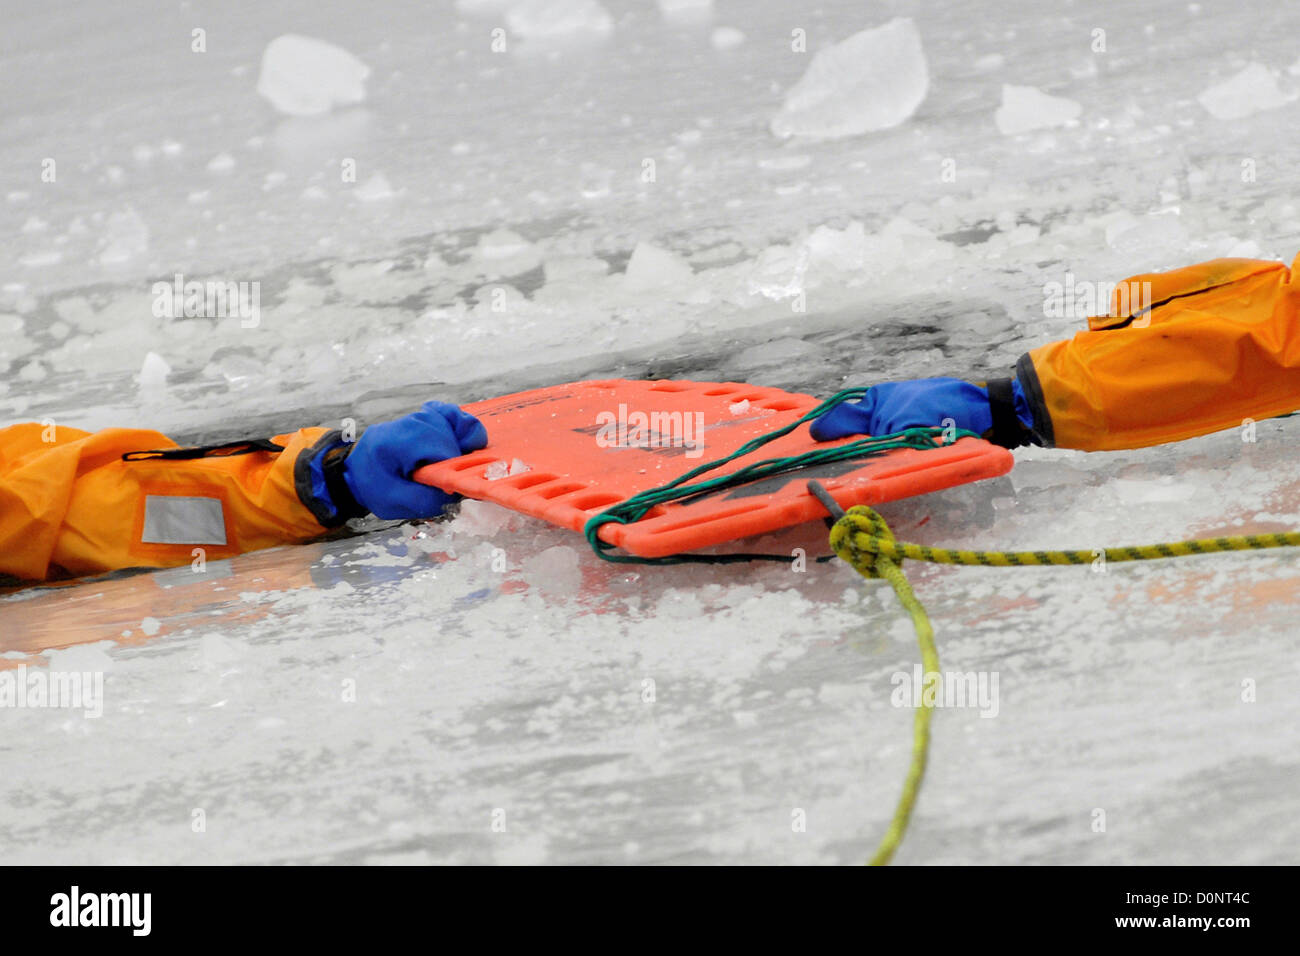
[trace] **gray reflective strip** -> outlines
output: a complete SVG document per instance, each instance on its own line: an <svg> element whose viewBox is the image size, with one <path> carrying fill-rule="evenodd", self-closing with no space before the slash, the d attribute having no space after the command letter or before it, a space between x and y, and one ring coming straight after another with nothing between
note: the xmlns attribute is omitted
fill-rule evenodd
<svg viewBox="0 0 1300 956"><path fill-rule="evenodd" d="M175 544L210 544L225 545L227 541L224 524L224 514L221 501L217 498L147 495L141 542L146 543Z"/></svg>

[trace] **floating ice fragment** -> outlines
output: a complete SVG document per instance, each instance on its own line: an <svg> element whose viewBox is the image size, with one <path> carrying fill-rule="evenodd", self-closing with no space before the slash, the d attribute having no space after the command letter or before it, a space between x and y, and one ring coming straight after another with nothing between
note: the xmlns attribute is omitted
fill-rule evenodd
<svg viewBox="0 0 1300 956"><path fill-rule="evenodd" d="M229 152L222 152L213 157L208 163L206 168L211 172L218 173L226 172L232 169L235 165L235 159Z"/></svg>
<svg viewBox="0 0 1300 956"><path fill-rule="evenodd" d="M928 67L918 30L910 18L897 18L880 27L859 32L816 54L802 78L786 93L783 108L771 122L772 133L781 138L797 136L825 139L850 136L897 126L912 116L928 92Z"/></svg>
<svg viewBox="0 0 1300 956"><path fill-rule="evenodd" d="M635 291L645 291L676 286L681 289L690 284L694 276L691 265L670 251L641 240L635 247L628 263L624 283L625 288Z"/></svg>
<svg viewBox="0 0 1300 956"><path fill-rule="evenodd" d="M167 362L157 353L151 351L146 354L138 379L140 389L156 389L164 387L171 369Z"/></svg>
<svg viewBox="0 0 1300 956"><path fill-rule="evenodd" d="M362 102L365 98L365 82L370 73L370 68L349 52L337 46L314 38L291 34L276 37L263 52L257 91L279 111L292 116L312 116L326 114L335 107Z"/></svg>
<svg viewBox="0 0 1300 956"><path fill-rule="evenodd" d="M750 294L776 300L786 299L799 295L803 290L810 255L808 246L802 243L797 246L778 244L766 248L757 258L751 267L747 279L747 288Z"/></svg>
<svg viewBox="0 0 1300 956"><path fill-rule="evenodd" d="M994 116L998 128L1004 135L1013 135L1033 130L1066 125L1079 117L1083 107L1077 102L1067 98L1051 96L1034 87L1004 84L1002 88L1002 103Z"/></svg>
<svg viewBox="0 0 1300 956"><path fill-rule="evenodd" d="M521 38L536 40L551 40L565 38L600 37L613 30L613 18L597 0L523 0L509 8L506 14L506 23L512 33Z"/></svg>
<svg viewBox="0 0 1300 956"><path fill-rule="evenodd" d="M1227 80L1209 87L1197 96L1201 105L1217 119L1236 119L1284 106L1295 97L1283 94L1278 88L1276 75L1260 63L1253 62Z"/></svg>
<svg viewBox="0 0 1300 956"><path fill-rule="evenodd" d="M541 264L541 255L537 247L524 237L510 230L502 228L486 233L481 236L472 253L474 259L487 272L494 275L514 275L529 271Z"/></svg>

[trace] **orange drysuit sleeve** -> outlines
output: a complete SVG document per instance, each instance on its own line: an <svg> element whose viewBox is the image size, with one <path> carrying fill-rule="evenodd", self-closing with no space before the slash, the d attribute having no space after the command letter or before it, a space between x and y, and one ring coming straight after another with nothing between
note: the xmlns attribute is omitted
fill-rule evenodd
<svg viewBox="0 0 1300 956"><path fill-rule="evenodd" d="M1127 449L1180 440L1300 409L1300 293L1292 270L1281 263L1242 259L1220 259L1167 272L1135 276L1116 287L1109 316L1089 318L1089 330L1030 351L1017 362L1016 375L1033 411L1035 438L1043 445L1089 450Z"/></svg>
<svg viewBox="0 0 1300 956"><path fill-rule="evenodd" d="M155 430L108 429L93 434L59 425L22 424L0 429L0 574L33 581L61 575L83 575L126 567L167 567L193 562L198 548L208 560L317 537L329 530L319 518L329 516L311 496L310 478L298 460L331 437L323 428L309 428L274 438L185 451Z"/></svg>

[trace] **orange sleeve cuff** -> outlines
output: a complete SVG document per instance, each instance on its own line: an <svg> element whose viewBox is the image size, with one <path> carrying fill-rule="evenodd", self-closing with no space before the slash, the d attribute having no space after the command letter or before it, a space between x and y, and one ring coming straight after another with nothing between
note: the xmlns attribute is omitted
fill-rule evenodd
<svg viewBox="0 0 1300 956"><path fill-rule="evenodd" d="M84 575L125 567L165 567L190 563L201 553L205 559L219 559L248 551L315 538L326 531L299 497L295 483L295 462L326 430L311 428L275 437L283 452L265 451L185 459L149 458L122 460L126 453L177 448L176 444L156 431L111 429L92 434L66 428L21 425L0 431L0 572L24 579L42 579L58 573Z"/></svg>
<svg viewBox="0 0 1300 956"><path fill-rule="evenodd" d="M1038 347L1022 358L1016 371L1034 412L1036 432L1045 445L1091 450L1136 448L1188 438L1300 409L1300 300L1290 272L1282 263L1247 260L1217 260L1168 273L1135 277L1126 283L1150 282L1149 307L1090 320L1090 328L1069 339Z"/></svg>

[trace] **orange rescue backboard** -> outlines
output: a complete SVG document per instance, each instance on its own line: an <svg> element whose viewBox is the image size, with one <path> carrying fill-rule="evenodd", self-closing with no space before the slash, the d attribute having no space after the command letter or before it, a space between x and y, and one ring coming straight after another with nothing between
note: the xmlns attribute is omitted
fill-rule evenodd
<svg viewBox="0 0 1300 956"><path fill-rule="evenodd" d="M463 406L485 424L490 442L484 450L419 468L414 479L471 498L488 500L580 533L591 517L639 492L663 485L703 463L722 458L749 441L795 421L818 405L815 397L747 384L680 381L603 380L571 383L513 394ZM807 492L806 481L816 477L843 507L897 500L1007 473L1014 463L1010 451L977 438L963 438L948 446L931 450L897 449L849 461L819 465L653 508L642 520L631 524L606 523L599 530L601 539L641 557L660 557L687 552L826 517L825 508ZM794 455L854 439L818 444L803 426L707 476L723 475L756 459Z"/></svg>

